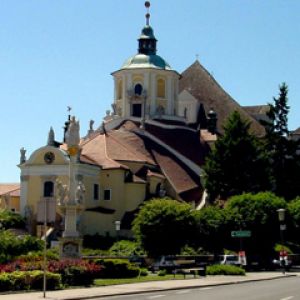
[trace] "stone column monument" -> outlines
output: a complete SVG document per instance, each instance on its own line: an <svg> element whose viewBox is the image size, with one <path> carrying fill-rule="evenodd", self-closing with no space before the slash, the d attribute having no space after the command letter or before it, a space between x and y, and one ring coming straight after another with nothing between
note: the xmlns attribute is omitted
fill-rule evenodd
<svg viewBox="0 0 300 300"><path fill-rule="evenodd" d="M76 163L78 162L78 154L80 151L79 121L76 121L75 117L73 116L70 121L66 135L66 141L68 148L68 153L70 158L69 165L69 181L68 185L64 185L58 179L56 182L56 201L61 214L64 216L64 230L61 238L59 242L60 248L60 258L75 258L81 256L81 249L82 241L77 230L77 221L78 217L83 210L85 190L85 188L82 182L77 180L74 168Z"/></svg>

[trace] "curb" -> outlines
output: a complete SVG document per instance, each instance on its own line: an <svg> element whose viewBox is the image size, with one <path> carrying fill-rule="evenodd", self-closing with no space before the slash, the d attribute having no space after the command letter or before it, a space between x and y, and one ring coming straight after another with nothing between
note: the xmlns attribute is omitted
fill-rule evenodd
<svg viewBox="0 0 300 300"><path fill-rule="evenodd" d="M294 274L288 274L283 275L283 274L275 277L269 278L256 279L252 279L241 281L231 281L220 283L215 283L199 285L184 286L165 288L155 288L150 290L138 291L131 291L120 293L114 293L103 295L97 295L72 297L58 298L54 298L52 299L63 300L79 300L92 299L117 296L135 295L149 293L164 291L180 290L187 289L192 289L205 288L215 286L222 286L234 284L242 284L251 282L262 281L273 280L285 278L295 277L298 275Z"/></svg>

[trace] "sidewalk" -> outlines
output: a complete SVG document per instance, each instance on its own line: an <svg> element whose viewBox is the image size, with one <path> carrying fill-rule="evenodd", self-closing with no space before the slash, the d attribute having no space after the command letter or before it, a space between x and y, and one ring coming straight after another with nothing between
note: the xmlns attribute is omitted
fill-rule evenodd
<svg viewBox="0 0 300 300"><path fill-rule="evenodd" d="M83 299L88 299L110 296L131 294L135 294L158 291L205 287L210 286L241 283L252 281L269 280L292 276L299 276L299 273L290 273L284 274L277 272L259 272L255 273L249 273L245 276L209 276L193 279L158 281L140 283L117 285L98 287L69 289L54 291L46 291L46 299L60 300ZM0 294L1 300L14 300L18 298L25 300L36 300L43 299L43 292L25 292L27 293L5 294Z"/></svg>

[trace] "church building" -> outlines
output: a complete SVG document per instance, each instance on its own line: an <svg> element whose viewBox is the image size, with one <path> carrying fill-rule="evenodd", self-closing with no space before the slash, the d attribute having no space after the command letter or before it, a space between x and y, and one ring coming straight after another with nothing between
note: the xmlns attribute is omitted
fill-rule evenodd
<svg viewBox="0 0 300 300"><path fill-rule="evenodd" d="M81 235L94 234L115 236L120 228L120 235L130 235L131 222L143 202L155 197L168 197L191 203L194 208L199 209L205 205L206 195L203 184L203 167L205 159L218 135L222 134L224 123L229 114L236 110L251 123L251 130L259 136L264 135L264 129L259 123L259 118L264 118L266 107L242 107L226 93L213 77L197 60L181 74L170 66L165 59L158 55L158 44L153 29L150 25L149 2L146 1L147 12L145 24L138 39L138 53L127 59L120 68L112 73L114 85L114 95L112 111L108 111L99 127L95 128L91 120L88 133L80 138L73 168L77 185L84 188L84 194L81 198L83 208L78 217L78 230ZM47 202L56 213L51 227L60 230L64 220L56 206L58 194L57 181L67 188L70 180L70 150L66 145L66 137L71 122L76 121L70 115L66 122L63 141L56 141L54 131L50 129L47 145L41 147L26 157L24 148L22 149L19 167L21 171L20 200L20 213L26 216L30 230L34 234L39 235L41 225L38 216L39 204ZM122 225L117 229L116 224Z"/></svg>

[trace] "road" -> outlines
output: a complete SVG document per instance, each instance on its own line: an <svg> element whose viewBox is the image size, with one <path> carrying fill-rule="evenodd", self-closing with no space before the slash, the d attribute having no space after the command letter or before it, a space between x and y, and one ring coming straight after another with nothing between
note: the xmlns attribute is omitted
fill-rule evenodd
<svg viewBox="0 0 300 300"><path fill-rule="evenodd" d="M300 300L300 277L291 277L289 278L285 278L267 281L251 282L240 284L232 284L228 285L207 287L192 289L184 289L168 291L162 291L153 293L108 297L97 298L104 300L157 300L201 300L228 300L226 299L235 300Z"/></svg>

